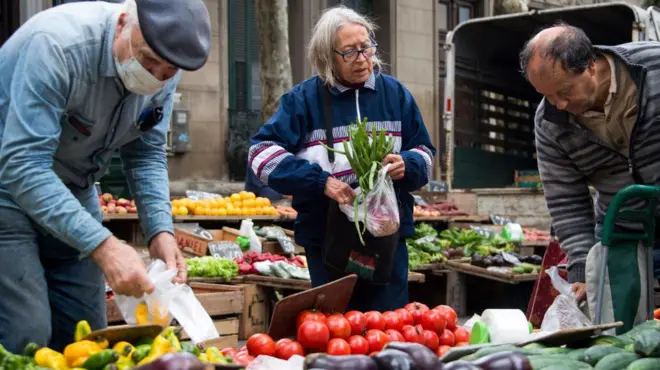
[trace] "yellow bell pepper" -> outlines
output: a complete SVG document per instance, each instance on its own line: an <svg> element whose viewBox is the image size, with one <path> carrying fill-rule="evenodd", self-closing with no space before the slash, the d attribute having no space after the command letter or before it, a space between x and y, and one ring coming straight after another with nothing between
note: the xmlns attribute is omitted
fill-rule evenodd
<svg viewBox="0 0 660 370"><path fill-rule="evenodd" d="M131 359L129 358L122 357L114 364L117 370L127 370L131 369L135 367L135 365Z"/></svg>
<svg viewBox="0 0 660 370"><path fill-rule="evenodd" d="M160 307L158 302L154 302L153 315L150 314L148 306L145 302L142 302L137 305L135 316L137 325L141 325L152 324L164 326L169 325L170 319L169 313L166 309L165 312L161 314Z"/></svg>
<svg viewBox="0 0 660 370"><path fill-rule="evenodd" d="M82 320L77 323L75 330L74 339L75 343L81 340L92 332L91 328L89 324L86 320Z"/></svg>
<svg viewBox="0 0 660 370"><path fill-rule="evenodd" d="M209 361L208 357L205 352L204 354L202 351L198 357L199 360L204 363L208 363Z"/></svg>
<svg viewBox="0 0 660 370"><path fill-rule="evenodd" d="M86 340L82 340L70 344L66 346L63 353L69 367L79 367L92 355L101 351L102 349L97 342Z"/></svg>
<svg viewBox="0 0 660 370"><path fill-rule="evenodd" d="M109 343L107 339L103 337L99 336L94 339L95 343L97 343L101 349L101 350L108 349Z"/></svg>
<svg viewBox="0 0 660 370"><path fill-rule="evenodd" d="M43 347L36 351L34 358L35 362L38 366L45 367L54 370L67 370L68 368L66 359L64 355L47 347Z"/></svg>
<svg viewBox="0 0 660 370"><path fill-rule="evenodd" d="M151 346L151 349L149 355L143 359L137 364L140 366L150 362L170 352L171 348L171 343L169 339L165 337L160 333L154 340Z"/></svg>
<svg viewBox="0 0 660 370"><path fill-rule="evenodd" d="M223 354L215 347L208 347L206 351L206 355L209 362L222 364L226 364L228 362L227 361Z"/></svg>
<svg viewBox="0 0 660 370"><path fill-rule="evenodd" d="M135 349L135 347L131 344L125 341L119 341L121 342L117 342L113 347L113 351L114 350L119 354L121 358L129 358L130 360L130 357Z"/></svg>

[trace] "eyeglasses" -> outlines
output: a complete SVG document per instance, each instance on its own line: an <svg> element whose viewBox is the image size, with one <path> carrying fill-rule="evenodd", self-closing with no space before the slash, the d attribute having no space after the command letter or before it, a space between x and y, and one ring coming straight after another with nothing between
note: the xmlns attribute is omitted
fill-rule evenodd
<svg viewBox="0 0 660 370"><path fill-rule="evenodd" d="M368 47L358 50L350 50L342 52L335 50L334 52L342 56L343 60L346 62L354 62L358 59L360 54L361 54L367 59L372 57L376 54L378 46L379 45L375 44Z"/></svg>

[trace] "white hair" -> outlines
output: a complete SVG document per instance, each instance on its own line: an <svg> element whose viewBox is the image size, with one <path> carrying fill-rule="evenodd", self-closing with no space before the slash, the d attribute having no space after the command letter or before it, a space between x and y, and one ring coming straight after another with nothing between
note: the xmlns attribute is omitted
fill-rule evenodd
<svg viewBox="0 0 660 370"><path fill-rule="evenodd" d="M122 12L126 14L125 21L128 27L124 27L122 31L122 38L128 39L134 27L139 27L139 20L137 10L136 0L125 0L124 5Z"/></svg>
<svg viewBox="0 0 660 370"><path fill-rule="evenodd" d="M308 57L313 67L323 81L330 86L335 86L337 82L335 77L334 54L336 42L336 35L339 29L345 25L351 23L365 27L370 37L373 38L374 32L377 27L372 21L353 10L342 5L330 8L325 10L314 27L311 39L308 45ZM380 70L383 64L375 54L372 59L375 68Z"/></svg>

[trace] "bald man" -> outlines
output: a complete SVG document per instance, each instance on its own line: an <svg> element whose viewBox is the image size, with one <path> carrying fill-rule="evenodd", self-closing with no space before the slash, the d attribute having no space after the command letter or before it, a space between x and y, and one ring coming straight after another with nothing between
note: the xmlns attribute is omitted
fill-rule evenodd
<svg viewBox="0 0 660 370"><path fill-rule="evenodd" d="M555 230L568 257L569 280L581 300L585 297L585 263L588 252L600 238L603 219L611 199L618 191L631 184L660 185L660 124L656 123L660 113L660 42L636 42L611 47L594 45L581 29L564 24L542 30L526 43L520 55L521 72L537 91L544 96L535 115L535 130L538 164L547 204ZM639 230L640 225L622 224L616 226L622 230ZM593 186L597 193L596 203L594 207L588 186ZM654 267L656 278L660 271L656 253Z"/></svg>

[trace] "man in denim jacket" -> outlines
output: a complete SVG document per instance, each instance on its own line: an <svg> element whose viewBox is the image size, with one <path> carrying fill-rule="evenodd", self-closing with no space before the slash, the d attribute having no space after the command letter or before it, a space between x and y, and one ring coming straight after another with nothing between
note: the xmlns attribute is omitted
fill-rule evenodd
<svg viewBox="0 0 660 370"><path fill-rule="evenodd" d="M118 240L101 224L102 214L93 184L103 176L114 151L119 150L125 172L149 246L151 257L161 259L178 271L177 281L186 280L186 265L173 236L165 144L173 103L173 95L180 78L180 69L197 70L206 63L210 46L210 19L203 0L139 0L128 0L123 4L83 2L58 6L35 15L19 29L0 49L0 343L11 351L20 351L29 340L59 350L72 341L76 321L86 319L95 330L106 326L104 276L116 294L140 296L153 290L144 264L134 249Z"/></svg>

